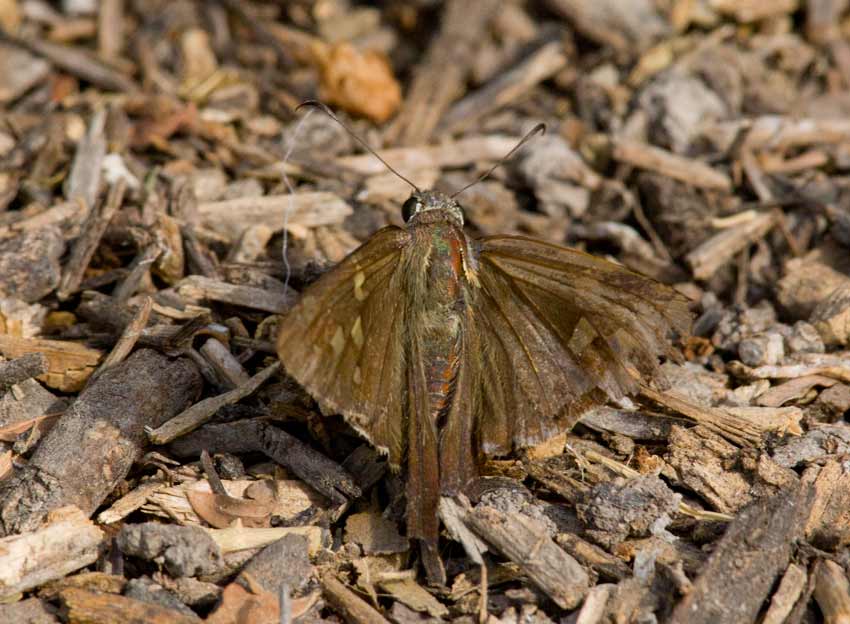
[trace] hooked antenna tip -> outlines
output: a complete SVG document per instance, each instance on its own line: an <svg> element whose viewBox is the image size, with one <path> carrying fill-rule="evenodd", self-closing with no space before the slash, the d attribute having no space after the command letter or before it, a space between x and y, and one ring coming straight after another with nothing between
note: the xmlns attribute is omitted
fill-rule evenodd
<svg viewBox="0 0 850 624"><path fill-rule="evenodd" d="M328 114L332 116L332 112L327 105L322 102L318 100L313 99L309 99L304 101L295 108L294 111L297 112L306 107L312 107L319 108Z"/></svg>

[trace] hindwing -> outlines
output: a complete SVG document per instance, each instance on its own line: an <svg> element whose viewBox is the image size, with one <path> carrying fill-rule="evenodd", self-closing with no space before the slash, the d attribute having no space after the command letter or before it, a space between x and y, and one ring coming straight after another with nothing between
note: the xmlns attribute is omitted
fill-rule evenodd
<svg viewBox="0 0 850 624"><path fill-rule="evenodd" d="M634 273L618 265L566 247L518 236L495 236L477 240L478 289L473 289L473 331L482 347L479 363L483 396L478 433L482 450L488 454L506 454L514 447L530 446L572 426L583 411L610 398L617 399L638 390L639 383L660 378L658 359L663 355L675 356L668 340L670 331L686 332L691 322L686 299L671 288Z"/></svg>

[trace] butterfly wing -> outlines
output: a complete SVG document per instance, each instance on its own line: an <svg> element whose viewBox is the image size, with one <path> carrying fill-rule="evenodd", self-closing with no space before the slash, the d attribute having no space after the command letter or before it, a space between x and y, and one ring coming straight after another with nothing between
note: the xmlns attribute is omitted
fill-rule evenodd
<svg viewBox="0 0 850 624"><path fill-rule="evenodd" d="M525 237L495 236L477 240L478 277L481 287L474 290L475 313L471 328L482 348L479 364L483 395L478 433L482 450L488 454L505 454L515 447L530 446L572 426L583 411L596 404L636 392L640 382L659 378L658 357L665 354L676 357L667 339L670 331L686 332L691 324L686 299L668 287L612 263L575 250Z"/></svg>
<svg viewBox="0 0 850 624"><path fill-rule="evenodd" d="M401 464L405 446L403 413L406 381L404 348L405 304L402 289L401 255L412 238L407 231L396 227L388 227L381 230L305 290L297 304L282 320L277 342L278 355L287 371L328 411L344 415L347 421L378 448L389 454L390 463Z"/></svg>

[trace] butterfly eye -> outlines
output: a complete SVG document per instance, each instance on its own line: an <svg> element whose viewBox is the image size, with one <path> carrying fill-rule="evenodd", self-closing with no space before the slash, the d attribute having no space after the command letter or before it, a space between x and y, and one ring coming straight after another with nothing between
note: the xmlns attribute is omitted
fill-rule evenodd
<svg viewBox="0 0 850 624"><path fill-rule="evenodd" d="M402 216L405 222L409 221L410 219L416 211L419 202L415 197L411 197L406 200L402 206Z"/></svg>

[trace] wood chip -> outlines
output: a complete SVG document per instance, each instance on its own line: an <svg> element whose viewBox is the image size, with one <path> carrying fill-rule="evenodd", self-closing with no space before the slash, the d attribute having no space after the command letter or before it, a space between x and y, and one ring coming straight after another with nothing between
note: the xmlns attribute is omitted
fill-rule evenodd
<svg viewBox="0 0 850 624"><path fill-rule="evenodd" d="M588 591L589 578L583 567L572 557L555 544L541 525L522 514L507 515L493 508L479 505L466 518L473 530L497 550L519 566L535 584L563 609L572 609L579 605Z"/></svg>
<svg viewBox="0 0 850 624"><path fill-rule="evenodd" d="M757 502L740 513L731 524L693 585L693 590L676 605L670 619L671 624L687 623L694 624L723 621L754 622L777 576L787 568L791 554L791 545L802 533L811 503L811 496L805 487L798 487ZM715 599L717 595L725 596L722 601Z"/></svg>
<svg viewBox="0 0 850 624"><path fill-rule="evenodd" d="M0 539L0 599L5 600L54 579L59 579L70 573L93 563L97 560L104 538L104 533L93 524L78 508L71 506L55 510L46 520L44 526L25 534Z"/></svg>
<svg viewBox="0 0 850 624"><path fill-rule="evenodd" d="M479 45L482 34L498 6L497 2L486 0L470 4L461 0L450 0L443 8L439 32L430 42L426 52L416 69L412 83L397 117L388 133L392 142L404 145L419 145L427 143L445 111L457 96L472 67L474 52Z"/></svg>
<svg viewBox="0 0 850 624"><path fill-rule="evenodd" d="M237 285L198 275L193 275L185 278L175 284L174 289L179 295L192 302L213 301L230 304L277 314L282 314L291 308L295 301L295 291L288 288L280 292L276 292L257 287Z"/></svg>
<svg viewBox="0 0 850 624"><path fill-rule="evenodd" d="M132 599L124 596L98 593L79 589L71 588L61 592L60 597L67 611L70 621L81 622L125 622L142 621L152 624L198 624L202 621L199 617L186 615L177 611L159 605Z"/></svg>
<svg viewBox="0 0 850 624"><path fill-rule="evenodd" d="M739 223L737 227L730 227L719 232L686 255L686 260L691 268L696 279L705 280L711 278L718 269L733 259L735 255L749 245L766 235L777 223L775 213L769 212L758 214L754 214L743 223Z"/></svg>
<svg viewBox="0 0 850 624"><path fill-rule="evenodd" d="M786 570L763 618L761 624L782 624L790 613L805 587L808 576L805 568L792 562Z"/></svg>
<svg viewBox="0 0 850 624"><path fill-rule="evenodd" d="M39 444L26 467L9 480L0 484L0 532L7 534L34 528L50 510L73 503L87 514L93 513L131 469L147 443L142 427L160 423L179 411L199 393L201 381L200 375L192 363L183 358L172 359L150 350L139 350L121 364L105 372L80 395L50 432Z"/></svg>
<svg viewBox="0 0 850 624"><path fill-rule="evenodd" d="M352 213L352 209L345 201L333 193L321 192L263 196L263 197L232 199L199 203L197 209L200 225L223 236L231 242L238 240L248 226L266 225L272 232L279 232L286 227L312 227L336 224Z"/></svg>
<svg viewBox="0 0 850 624"><path fill-rule="evenodd" d="M79 391L85 384L103 357L103 352L76 343L63 341L18 338L0 334L0 354L11 360L29 354L42 354L47 360L48 369L46 374L41 375L37 378L50 387L66 392Z"/></svg>
<svg viewBox="0 0 850 624"><path fill-rule="evenodd" d="M619 161L644 169L657 172L690 185L697 187L728 192L732 190L732 181L727 175L699 161L683 157L651 145L628 139L620 138L613 142L612 156Z"/></svg>
<svg viewBox="0 0 850 624"><path fill-rule="evenodd" d="M321 580L323 594L328 603L343 614L347 620L359 624L387 624L387 620L372 607L349 589L332 574L325 574Z"/></svg>
<svg viewBox="0 0 850 624"><path fill-rule="evenodd" d="M154 444L164 444L191 431L209 420L222 406L232 404L253 393L261 385L279 371L280 363L278 362L270 365L252 377L249 382L233 390L220 395L208 398L193 405L191 407L159 427L146 429L146 434Z"/></svg>
<svg viewBox="0 0 850 624"><path fill-rule="evenodd" d="M844 624L850 620L850 587L845 570L835 562L825 559L819 559L815 564L813 573L815 582L814 596L823 615L825 624Z"/></svg>

